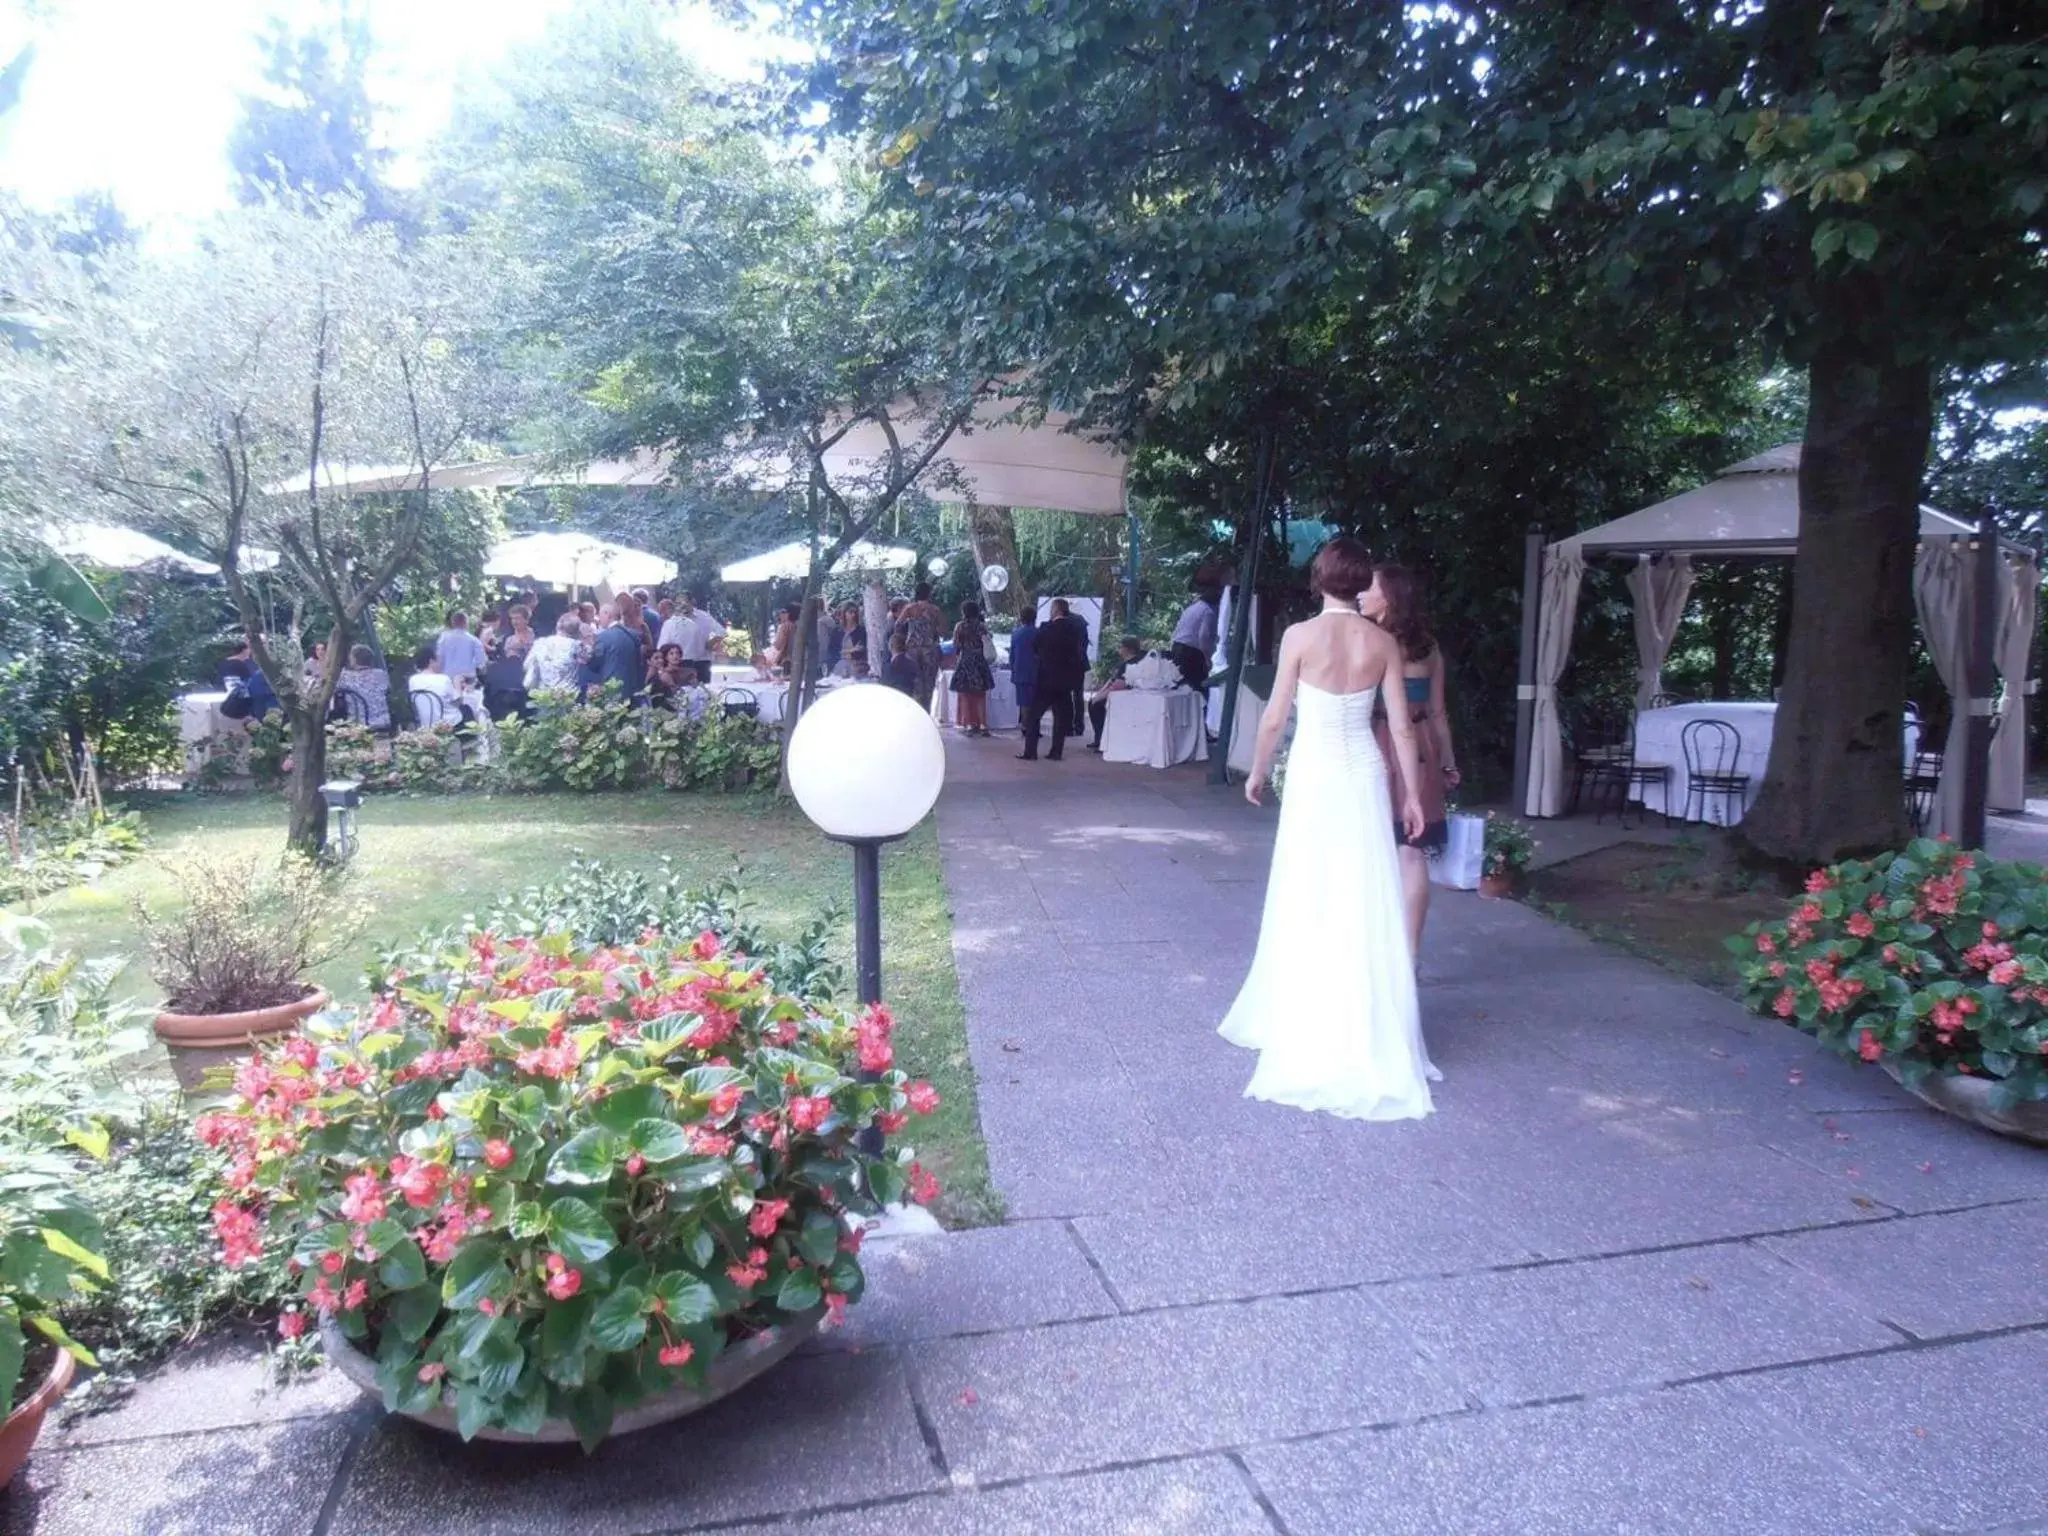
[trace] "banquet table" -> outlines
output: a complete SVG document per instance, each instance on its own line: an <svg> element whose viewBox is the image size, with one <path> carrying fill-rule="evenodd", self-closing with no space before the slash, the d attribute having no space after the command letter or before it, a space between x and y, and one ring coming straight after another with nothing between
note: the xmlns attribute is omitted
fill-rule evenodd
<svg viewBox="0 0 2048 1536"><path fill-rule="evenodd" d="M988 695L988 724L993 731L1016 731L1020 724L1020 713L1012 676L1008 668L999 668L994 672L994 685ZM931 705L931 712L935 721L942 726L957 725L957 695L950 687L951 672L941 672Z"/></svg>
<svg viewBox="0 0 2048 1536"><path fill-rule="evenodd" d="M750 675L734 682L715 682L710 690L714 698L723 702L729 694L741 700L750 696L758 703L760 719L777 722L782 720L791 686L787 680L757 681ZM818 692L822 694L841 686L851 685L854 680L829 678L819 679Z"/></svg>
<svg viewBox="0 0 2048 1536"><path fill-rule="evenodd" d="M1739 824L1759 793L1768 762L1778 705L1772 701L1725 701L1674 706L1639 713L1636 728L1636 760L1639 765L1658 764L1669 766L1668 784L1639 784L1630 793L1648 811L1667 815L1675 819L1696 819L1687 813L1703 811L1703 819L1713 825ZM1739 811L1733 804L1733 796L1707 794L1703 806L1688 806L1690 781L1683 752L1682 733L1687 723L1705 719L1724 721L1738 732L1739 746L1729 771L1749 776ZM1904 730L1902 765L1910 764L1918 747L1918 729L1910 720Z"/></svg>
<svg viewBox="0 0 2048 1536"><path fill-rule="evenodd" d="M1107 710L1101 744L1104 761L1142 764L1162 769L1200 757L1205 739L1202 695L1186 688L1158 691L1132 688L1110 692L1106 697Z"/></svg>

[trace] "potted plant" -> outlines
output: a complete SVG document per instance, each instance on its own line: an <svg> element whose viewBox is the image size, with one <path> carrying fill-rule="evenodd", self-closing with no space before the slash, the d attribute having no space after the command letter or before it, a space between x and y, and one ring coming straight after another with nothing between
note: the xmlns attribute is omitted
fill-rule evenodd
<svg viewBox="0 0 2048 1536"><path fill-rule="evenodd" d="M857 1140L868 1129L893 1136L938 1098L894 1068L889 1013L873 1007L852 1018L773 991L762 969L707 934L588 948L563 935L510 937L483 932L395 966L390 987L361 1012L325 1015L292 1040L265 1045L240 1070L230 1108L201 1118L200 1138L228 1153L229 1173L214 1214L229 1265L242 1265L272 1248L298 1269L302 1300L280 1318L280 1332L296 1338L316 1319L335 1365L396 1411L470 1437L584 1443L696 1410L771 1365L862 1294L858 1216L905 1197L928 1203L938 1186L905 1150L871 1156Z"/></svg>
<svg viewBox="0 0 2048 1536"><path fill-rule="evenodd" d="M1990 1129L2048 1146L2048 876L2037 866L1965 852L1943 841L1920 839L1895 854L1815 871L1791 914L1781 922L1754 925L1728 944L1740 956L1747 1001L1755 1011L1784 1019L1841 1054L1877 1065L1927 1103Z"/></svg>
<svg viewBox="0 0 2048 1536"><path fill-rule="evenodd" d="M180 902L161 913L138 901L136 915L148 945L151 975L164 994L165 1009L155 1019L156 1035L175 1051L225 1051L290 1031L327 1004L329 995L306 980L306 972L332 956L354 922L337 904L337 877L294 855L266 870L255 861L196 856L175 870Z"/></svg>
<svg viewBox="0 0 2048 1536"><path fill-rule="evenodd" d="M1518 878L1528 867L1538 846L1527 824L1512 817L1489 812L1485 824L1482 867L1479 889L1481 896L1500 898L1511 895Z"/></svg>
<svg viewBox="0 0 2048 1536"><path fill-rule="evenodd" d="M7 1173L0 1181L0 1415L0 1488L4 1488L27 1458L49 1410L70 1385L77 1363L95 1364L89 1352L67 1335L56 1313L62 1304L91 1290L93 1278L106 1279L99 1221L78 1191L79 1170L69 1157L27 1146L11 1135L0 1151Z"/></svg>

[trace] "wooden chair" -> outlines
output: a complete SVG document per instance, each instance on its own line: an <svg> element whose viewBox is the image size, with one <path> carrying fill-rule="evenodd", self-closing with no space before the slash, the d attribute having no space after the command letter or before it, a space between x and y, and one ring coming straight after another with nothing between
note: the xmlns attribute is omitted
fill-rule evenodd
<svg viewBox="0 0 2048 1536"><path fill-rule="evenodd" d="M1719 825L1731 825L1739 820L1746 803L1750 776L1737 770L1741 745L1740 733L1729 722L1703 717L1687 722L1680 732L1681 750L1688 778L1685 820L1709 821L1708 809L1711 802L1721 802L1725 819ZM1694 802L1698 803L1700 815L1693 816Z"/></svg>

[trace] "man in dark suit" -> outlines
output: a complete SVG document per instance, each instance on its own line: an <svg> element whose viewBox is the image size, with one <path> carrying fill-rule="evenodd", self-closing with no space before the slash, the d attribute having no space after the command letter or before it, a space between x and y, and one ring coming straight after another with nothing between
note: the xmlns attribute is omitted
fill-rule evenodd
<svg viewBox="0 0 2048 1536"><path fill-rule="evenodd" d="M1036 639L1037 676L1030 703L1021 713L1025 747L1022 760L1037 760L1042 718L1049 709L1052 716L1052 742L1046 760L1062 760L1065 739L1072 729L1071 697L1086 682L1086 630L1073 621L1065 600L1054 599L1048 622L1038 628Z"/></svg>
<svg viewBox="0 0 2048 1536"><path fill-rule="evenodd" d="M1083 616L1071 612L1064 599L1055 599L1053 608L1062 617L1058 620L1068 626L1076 638L1080 664L1080 671L1069 692L1068 733L1078 738L1083 732L1086 706L1086 695L1091 655L1091 636L1087 620Z"/></svg>

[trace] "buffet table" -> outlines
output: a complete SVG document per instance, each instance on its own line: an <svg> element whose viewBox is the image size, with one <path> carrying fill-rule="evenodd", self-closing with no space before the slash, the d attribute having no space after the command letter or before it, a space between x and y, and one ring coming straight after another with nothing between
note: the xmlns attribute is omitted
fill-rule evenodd
<svg viewBox="0 0 2048 1536"><path fill-rule="evenodd" d="M1666 784L1640 784L1630 794L1649 811L1680 819L1701 807L1688 805L1690 781L1683 751L1682 734L1686 724L1703 719L1723 721L1738 732L1739 744L1734 761L1725 771L1748 775L1749 782L1739 810L1730 795L1705 795L1704 818L1714 825L1738 824L1756 798L1768 764L1778 705L1772 701L1728 701L1683 705L1642 712L1637 716L1635 754L1638 765L1664 764L1670 770ZM1909 721L1904 730L1902 767L1911 763L1918 747L1918 727Z"/></svg>

